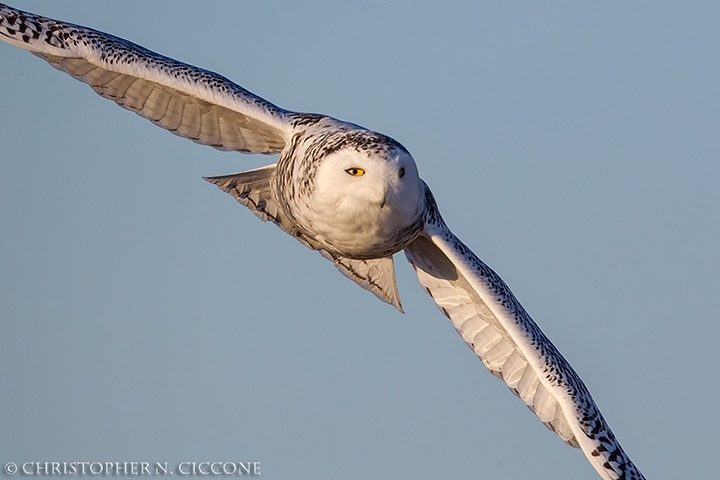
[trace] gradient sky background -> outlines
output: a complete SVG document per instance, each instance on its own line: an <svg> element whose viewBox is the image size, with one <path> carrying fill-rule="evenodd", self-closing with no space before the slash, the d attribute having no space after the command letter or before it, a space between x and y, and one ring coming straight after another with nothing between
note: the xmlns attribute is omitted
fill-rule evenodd
<svg viewBox="0 0 720 480"><path fill-rule="evenodd" d="M598 477L579 451L566 446L496 379L490 375L424 293L402 255L396 258L405 316L342 277L331 264L272 226L264 223L200 176L231 173L273 162L274 158L219 152L173 136L94 94L89 88L21 50L1 44L0 57L0 461L212 461L260 461L264 479L528 478L561 480ZM284 108L329 114L380 131L401 141L413 154L450 227L508 282L517 296L582 377L627 452L649 479L710 478L718 473L720 294L720 61L720 5L715 2L551 2L312 2L14 1L17 7L113 33L175 58L216 71Z"/></svg>

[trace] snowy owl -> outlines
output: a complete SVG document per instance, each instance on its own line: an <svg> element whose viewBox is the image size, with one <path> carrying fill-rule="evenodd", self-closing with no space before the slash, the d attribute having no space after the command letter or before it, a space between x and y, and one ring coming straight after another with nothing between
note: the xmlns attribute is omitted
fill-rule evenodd
<svg viewBox="0 0 720 480"><path fill-rule="evenodd" d="M403 250L425 290L492 374L499 378L553 431L567 444L580 448L602 479L644 479L620 445L579 376L523 308L503 280L454 235L442 219L432 193L420 177L413 157L401 143L387 136L329 116L288 111L262 99L220 75L165 57L126 40L88 28L45 18L0 4L0 38L49 62L54 67L89 85L96 93L182 137L214 148L248 153L279 154L278 162L255 170L205 179L233 196L263 220L270 222L332 262L343 274L384 301L402 310L395 279L393 255Z"/></svg>

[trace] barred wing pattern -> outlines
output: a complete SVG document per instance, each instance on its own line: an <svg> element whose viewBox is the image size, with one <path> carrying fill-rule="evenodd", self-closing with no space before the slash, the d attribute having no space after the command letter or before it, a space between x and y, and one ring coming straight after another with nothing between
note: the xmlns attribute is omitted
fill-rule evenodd
<svg viewBox="0 0 720 480"><path fill-rule="evenodd" d="M85 27L57 21L17 10L0 3L0 34L5 41L30 52L46 60L54 67L89 85L96 93L180 136L223 150L268 154L281 152L292 132L292 114L255 95L221 75L168 58L126 40Z"/></svg>
<svg viewBox="0 0 720 480"><path fill-rule="evenodd" d="M288 184L296 163L307 183L312 183L315 170L326 153L339 146L332 143L333 135L350 128L360 131L359 127L319 115L293 113L273 105L220 75L162 56L128 41L92 29L41 17L0 4L0 39L27 50L88 85L100 95L178 135L215 148L250 153L278 153L284 150L289 162L275 177L276 164L244 173L206 179L232 195L264 221L270 221L335 264L343 274L401 311L391 256L363 261L340 257L325 250L311 232L300 231L292 221L292 201L280 208L270 179L280 177L279 190ZM582 450L603 479L645 479L621 448L580 378L525 311L504 282L446 227L426 186L424 224L416 222L412 228L425 228L406 248L406 256L415 269L421 284L490 371L503 380L549 428L567 443ZM306 139L316 154L296 154L292 144L295 133L313 131Z"/></svg>
<svg viewBox="0 0 720 480"><path fill-rule="evenodd" d="M430 191L426 186L426 228L424 234L405 249L407 258L414 268L421 284L470 347L480 358L491 373L504 381L515 395L521 398L549 429L553 430L568 444L582 449L587 458L602 478L609 480L620 479L645 479L626 454L610 429L583 382L571 366L535 323L500 277L486 265L448 229L441 217Z"/></svg>

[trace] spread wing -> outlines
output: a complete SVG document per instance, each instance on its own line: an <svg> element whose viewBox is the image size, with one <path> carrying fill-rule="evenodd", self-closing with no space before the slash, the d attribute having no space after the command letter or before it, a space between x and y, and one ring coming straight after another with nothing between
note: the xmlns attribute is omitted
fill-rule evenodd
<svg viewBox="0 0 720 480"><path fill-rule="evenodd" d="M603 479L644 479L617 441L586 387L575 371L527 313L501 278L485 264L448 229L441 217L431 193L426 186L426 203L427 207L425 232L405 249L406 256L415 269L421 284L470 347L479 357L492 374L503 380L515 395L521 398L549 429L553 430L569 445L580 448Z"/></svg>
<svg viewBox="0 0 720 480"><path fill-rule="evenodd" d="M96 93L180 136L223 150L233 150L248 153L276 153L281 151L292 133L291 121L294 115L257 96L216 73L189 65L158 54L126 40L88 28L42 17L0 4L0 39L30 52L46 60L54 67L89 85Z"/></svg>
<svg viewBox="0 0 720 480"><path fill-rule="evenodd" d="M362 260L346 258L324 250L320 244L293 228L292 223L285 217L273 198L271 186L271 178L276 169L276 163L261 168L236 174L204 178L209 182L214 184L234 197L239 202L248 208L263 221L269 220L291 236L313 250L318 250L321 255L332 262L341 273L375 295L381 300L396 307L399 311L403 312L397 287L393 261L392 257Z"/></svg>

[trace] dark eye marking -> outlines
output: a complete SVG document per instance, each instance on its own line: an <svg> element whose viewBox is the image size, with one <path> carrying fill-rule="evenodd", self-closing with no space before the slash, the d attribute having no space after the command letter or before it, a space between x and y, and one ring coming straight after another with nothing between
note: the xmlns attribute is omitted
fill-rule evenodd
<svg viewBox="0 0 720 480"><path fill-rule="evenodd" d="M398 172L399 179L400 178L401 178L405 175L405 171L404 167L401 167Z"/></svg>

